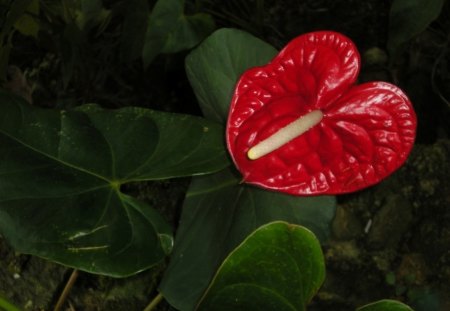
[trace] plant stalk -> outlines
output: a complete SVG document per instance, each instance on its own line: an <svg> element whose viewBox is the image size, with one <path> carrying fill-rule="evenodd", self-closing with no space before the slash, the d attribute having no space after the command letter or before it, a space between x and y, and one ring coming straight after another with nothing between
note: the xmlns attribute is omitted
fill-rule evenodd
<svg viewBox="0 0 450 311"><path fill-rule="evenodd" d="M145 311L150 311L154 309L162 300L163 299L163 295L160 293L158 293L158 294L149 304L144 310Z"/></svg>
<svg viewBox="0 0 450 311"><path fill-rule="evenodd" d="M53 310L54 311L60 311L66 300L78 276L79 272L78 270L74 269L73 270L60 296L59 297L57 302Z"/></svg>

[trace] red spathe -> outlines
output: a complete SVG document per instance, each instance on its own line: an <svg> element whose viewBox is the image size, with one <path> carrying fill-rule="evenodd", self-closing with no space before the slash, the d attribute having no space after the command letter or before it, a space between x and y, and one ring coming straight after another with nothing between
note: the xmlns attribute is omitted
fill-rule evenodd
<svg viewBox="0 0 450 311"><path fill-rule="evenodd" d="M347 37L335 32L321 31L302 35L294 39L266 66L251 68L244 73L237 84L231 104L227 126L227 145L234 162L241 173L245 182L265 188L297 195L335 194L353 192L377 183L397 169L404 163L412 148L416 132L416 116L408 97L397 86L384 82L373 82L355 85L360 66L360 56L354 44ZM306 132L275 150L255 160L250 160L247 155L249 149L300 117L314 110L321 110L323 114L322 120Z"/></svg>

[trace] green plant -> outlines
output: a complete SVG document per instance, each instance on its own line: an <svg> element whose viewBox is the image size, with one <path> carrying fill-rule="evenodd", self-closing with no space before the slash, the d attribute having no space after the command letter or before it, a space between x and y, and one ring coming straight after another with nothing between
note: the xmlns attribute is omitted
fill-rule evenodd
<svg viewBox="0 0 450 311"><path fill-rule="evenodd" d="M20 309L16 306L11 303L2 297L0 295L0 310L9 311L20 311Z"/></svg>
<svg viewBox="0 0 450 311"><path fill-rule="evenodd" d="M264 310L305 310L307 305L315 295L325 278L325 268L323 256L319 242L311 231L301 226L289 224L285 222L272 222L258 228L227 256L217 271L211 283L196 306L196 310L247 310L251 309ZM407 305L393 300L381 300L358 308L357 311L413 311Z"/></svg>
<svg viewBox="0 0 450 311"><path fill-rule="evenodd" d="M406 44L413 38L424 31L428 27L430 23L437 19L443 8L445 1L443 0L434 0L430 1L422 0L415 0L411 1L407 0L394 0L390 12L390 26L387 47L391 57L391 61L394 62L395 60L404 49Z"/></svg>
<svg viewBox="0 0 450 311"><path fill-rule="evenodd" d="M122 277L137 273L161 261L170 253L171 261L159 286L162 294L174 306L187 311L197 307L212 310L220 306L213 302L217 299L231 303L237 294L247 303L251 293L254 299L269 297L266 302L277 303L263 292L243 290L234 286L235 272L244 268L257 286L268 278L252 278L265 271L274 281L282 281L285 289L302 282L301 300L297 301L295 290L292 295L296 310L303 310L323 282L324 273L320 246L311 232L298 226L300 224L310 229L321 241L327 240L331 220L334 217L335 199L333 196L297 197L271 192L243 185L226 154L223 142L223 124L226 122L230 98L237 80L246 68L267 63L277 51L266 43L240 30L221 30L190 54L186 61L187 72L206 119L187 115L165 113L142 108L124 108L116 111L103 109L95 105L84 105L75 109L44 110L32 106L8 93L1 93L2 115L0 118L1 170L3 184L0 186L0 231L18 251L37 255L81 270L112 276ZM173 241L173 230L152 207L122 192L127 183L195 175L187 192L175 241ZM122 60L134 60L141 48L149 54L142 55L143 64L149 65L157 53L171 53L194 47L206 34L188 35L185 42L182 39L171 41L170 37L185 38L183 27L195 28L195 21L212 27L205 15L189 18L180 15L179 1L173 16L180 17L181 23L172 28L171 21L163 21L170 25L168 33L161 33L154 25L145 34L158 44L128 42L128 37L122 37L121 47L132 47L131 50L121 50ZM89 29L100 34L107 27L111 13L96 2L81 1L82 15L74 8L64 10L77 13L61 23L74 32L64 34L67 38L81 38L84 40L74 42L65 61L64 85L67 86L73 77L72 67L83 62L71 58L89 35L82 31ZM281 268L289 275L294 265L276 266L285 257L264 247L275 241L282 255L288 254L299 265L313 265L316 269L306 269L306 273L294 274L292 280L276 280ZM140 16L126 16L123 26L126 33L132 32L135 26L141 30L144 23ZM293 252L291 239L298 239L296 245L314 249L314 257L303 256L306 251ZM399 304L387 301L364 307L359 310L382 310ZM260 258L267 258L267 267L255 265ZM158 16L156 6L151 16ZM156 46L156 50L148 52L148 48ZM222 294L222 289L227 288L228 294ZM174 43L184 43L174 48Z"/></svg>

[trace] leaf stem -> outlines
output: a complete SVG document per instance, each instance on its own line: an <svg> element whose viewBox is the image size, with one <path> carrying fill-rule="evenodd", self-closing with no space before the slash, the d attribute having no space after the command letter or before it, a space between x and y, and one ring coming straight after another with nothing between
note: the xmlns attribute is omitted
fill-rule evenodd
<svg viewBox="0 0 450 311"><path fill-rule="evenodd" d="M78 276L79 272L78 270L74 269L73 270L63 290L63 291L59 297L57 302L53 310L54 311L58 311L61 309L65 302L69 293L73 286Z"/></svg>
<svg viewBox="0 0 450 311"><path fill-rule="evenodd" d="M158 293L158 295L154 297L154 298L148 305L144 310L145 311L150 311L154 309L162 300L163 299L163 295L160 293Z"/></svg>

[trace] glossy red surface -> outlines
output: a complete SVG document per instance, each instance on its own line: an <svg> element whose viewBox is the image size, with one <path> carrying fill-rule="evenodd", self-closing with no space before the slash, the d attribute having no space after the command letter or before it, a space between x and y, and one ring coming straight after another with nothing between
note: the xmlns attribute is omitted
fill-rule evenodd
<svg viewBox="0 0 450 311"><path fill-rule="evenodd" d="M342 34L327 31L304 34L294 39L267 65L250 69L243 74L236 86L230 109L227 127L227 145L233 159L245 182L263 187L296 195L336 194L356 191L379 182L402 165L410 152L414 142L416 130L416 116L408 97L397 86L384 82L373 82L355 85L360 66L360 56L354 44ZM249 149L303 115L318 109L324 113L323 119L308 131L268 154L252 161L246 156Z"/></svg>

